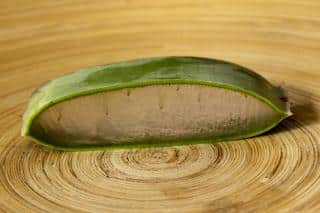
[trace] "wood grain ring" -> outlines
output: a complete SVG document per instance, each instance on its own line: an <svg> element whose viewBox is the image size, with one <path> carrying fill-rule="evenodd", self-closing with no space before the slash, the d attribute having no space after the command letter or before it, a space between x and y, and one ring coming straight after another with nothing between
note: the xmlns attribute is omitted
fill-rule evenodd
<svg viewBox="0 0 320 213"><path fill-rule="evenodd" d="M285 207L289 203L294 204L298 209L309 199L318 194L314 189L320 177L318 172L319 168L319 126L314 124L309 118L319 112L319 97L314 95L308 96L303 91L288 87L293 104L308 101L306 105L293 105L295 116L281 123L279 127L264 136L236 142L149 149L116 151L112 152L95 152L79 153L52 151L46 150L19 137L19 116L8 126L8 130L1 138L1 144L3 148L0 154L0 162L1 168L0 177L1 189L6 191L9 202L18 202L21 208L44 210L49 207L62 210L75 210L94 211L98 209L124 211L129 208L133 208L148 211L163 206L169 209L217 210L223 205L223 210L248 209L254 210L258 206L277 208ZM301 118L301 111L305 112ZM13 118L9 112L7 116Z"/></svg>

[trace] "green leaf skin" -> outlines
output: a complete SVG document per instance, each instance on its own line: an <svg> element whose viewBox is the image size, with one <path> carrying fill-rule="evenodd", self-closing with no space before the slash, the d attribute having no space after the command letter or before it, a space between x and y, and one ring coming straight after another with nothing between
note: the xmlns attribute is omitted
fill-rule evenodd
<svg viewBox="0 0 320 213"><path fill-rule="evenodd" d="M201 143L209 143L221 141L235 140L255 136L265 132L277 125L282 120L291 115L286 102L283 100L285 96L281 88L274 86L261 76L251 70L235 64L219 60L205 58L191 57L173 57L163 57L143 59L82 69L78 71L58 78L50 81L35 91L32 95L23 118L23 124L21 134L26 137L49 148L70 151L99 150L118 148L136 148L143 147L166 146ZM31 129L32 122L39 114L55 104L66 100L85 95L115 90L125 88L141 87L151 85L162 85L165 84L196 84L222 88L239 92L255 97L269 106L279 115L266 129L255 129L249 134L239 135L227 135L223 137L216 137L205 139L198 139L180 140L167 142L163 141L156 143L113 144L100 146L89 146L71 147L51 144L47 141L32 134Z"/></svg>

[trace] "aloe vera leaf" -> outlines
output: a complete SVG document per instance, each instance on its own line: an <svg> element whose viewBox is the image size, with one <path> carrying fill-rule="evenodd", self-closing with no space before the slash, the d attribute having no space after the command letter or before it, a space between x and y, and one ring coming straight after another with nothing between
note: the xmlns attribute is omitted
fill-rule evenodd
<svg viewBox="0 0 320 213"><path fill-rule="evenodd" d="M118 148L180 145L196 143L207 143L240 139L255 136L267 131L275 126L282 120L291 115L283 89L274 86L261 76L251 70L235 64L214 59L191 57L160 57L143 59L82 69L78 71L50 81L34 92L27 107L23 120L22 135L50 148L75 151Z"/></svg>

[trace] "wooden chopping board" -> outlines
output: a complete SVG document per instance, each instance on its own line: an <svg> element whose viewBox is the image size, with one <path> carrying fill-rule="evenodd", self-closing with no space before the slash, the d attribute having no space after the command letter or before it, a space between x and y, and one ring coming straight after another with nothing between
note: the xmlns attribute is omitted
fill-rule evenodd
<svg viewBox="0 0 320 213"><path fill-rule="evenodd" d="M130 0L108 1L33 1L1 0L0 5L0 183L0 211L7 212L209 212L320 212L320 25L320 0L291 0L191 1L140 1ZM106 152L63 152L46 150L20 137L22 117L28 99L35 88L48 80L83 67L122 61L132 59L165 55L187 55L217 58L235 62L255 70L276 84L282 84L289 94L294 115L263 136L227 143Z"/></svg>

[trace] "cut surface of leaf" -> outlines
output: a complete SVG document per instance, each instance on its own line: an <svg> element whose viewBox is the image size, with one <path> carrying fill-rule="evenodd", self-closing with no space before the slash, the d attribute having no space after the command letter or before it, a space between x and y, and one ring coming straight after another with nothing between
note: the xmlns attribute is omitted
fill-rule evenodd
<svg viewBox="0 0 320 213"><path fill-rule="evenodd" d="M259 75L243 67L230 63L218 60L189 57L164 57L139 60L88 68L59 78L50 82L36 91L33 95L24 116L22 135L26 136L49 147L67 150L85 150L130 147L159 146L214 142L218 141L239 139L254 136L269 130L290 114L282 89L273 86Z"/></svg>

